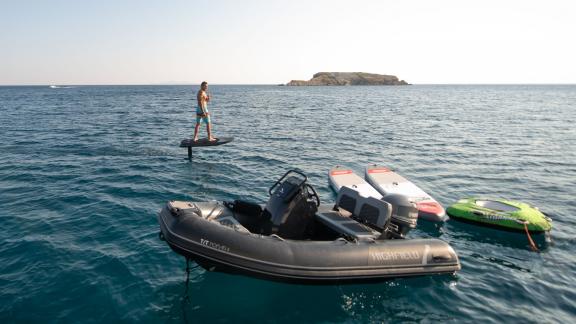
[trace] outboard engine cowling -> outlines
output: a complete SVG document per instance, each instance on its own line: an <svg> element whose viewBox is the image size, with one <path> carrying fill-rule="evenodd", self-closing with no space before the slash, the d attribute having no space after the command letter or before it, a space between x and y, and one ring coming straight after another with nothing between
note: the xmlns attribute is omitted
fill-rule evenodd
<svg viewBox="0 0 576 324"><path fill-rule="evenodd" d="M318 196L312 186L306 183L307 179L306 175L294 170L290 170L273 185L269 190L270 197L262 216L269 218L268 226L265 226L264 234L276 234L283 238L292 239L304 239L308 229L312 226L319 202ZM311 198L316 198L315 201Z"/></svg>
<svg viewBox="0 0 576 324"><path fill-rule="evenodd" d="M405 235L412 229L416 227L418 216L418 211L415 203L405 196L397 194L388 194L381 199L392 205L392 214L390 223L386 231L390 238L405 238Z"/></svg>

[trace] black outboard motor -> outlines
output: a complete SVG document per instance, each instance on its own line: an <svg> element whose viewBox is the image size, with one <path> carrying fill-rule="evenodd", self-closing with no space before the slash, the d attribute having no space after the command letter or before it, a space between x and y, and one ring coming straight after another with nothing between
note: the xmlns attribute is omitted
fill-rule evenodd
<svg viewBox="0 0 576 324"><path fill-rule="evenodd" d="M291 239L305 239L307 233L313 225L314 220L314 216L320 203L319 198L313 187L306 183L308 177L299 171L291 170L284 174L269 190L270 197L262 216L269 219L268 226L265 226L264 234L276 234L282 238Z"/></svg>
<svg viewBox="0 0 576 324"><path fill-rule="evenodd" d="M391 220L386 230L387 238L405 238L405 235L412 229L416 227L418 216L418 211L415 203L405 196L397 194L388 194L381 199L392 204L392 213Z"/></svg>

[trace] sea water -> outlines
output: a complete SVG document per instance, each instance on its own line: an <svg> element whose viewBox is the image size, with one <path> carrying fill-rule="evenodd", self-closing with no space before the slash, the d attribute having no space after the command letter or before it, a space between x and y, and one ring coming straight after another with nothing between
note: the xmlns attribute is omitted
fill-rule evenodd
<svg viewBox="0 0 576 324"><path fill-rule="evenodd" d="M213 86L210 106L215 136L235 136L235 142L216 147L195 149L192 163L186 161L186 150L178 147L179 142L193 134L196 86L152 86L0 87L0 322L281 322L517 322L521 323L572 322L576 317L576 253L574 230L576 223L576 85L420 85L397 87L327 87ZM170 199L198 201L243 199L264 204L268 188L289 169L305 171L324 204L332 204L335 197L328 184L327 171L336 164L350 167L361 174L368 163L384 164L417 184L446 207L464 197L473 196L505 198L527 202L538 207L553 219L552 243L543 247L539 253L531 251L526 236L450 221L440 226L421 221L409 237L439 238L454 246L463 266L458 274L395 279L373 284L313 286L292 285L193 269L187 286L184 259L158 239L157 211Z"/></svg>

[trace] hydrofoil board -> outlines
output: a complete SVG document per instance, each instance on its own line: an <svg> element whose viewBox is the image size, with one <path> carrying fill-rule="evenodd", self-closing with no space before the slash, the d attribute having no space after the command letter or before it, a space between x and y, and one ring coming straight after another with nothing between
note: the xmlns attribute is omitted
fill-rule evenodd
<svg viewBox="0 0 576 324"><path fill-rule="evenodd" d="M234 137L221 137L215 139L217 140L213 141L209 141L208 138L201 138L196 141L192 139L185 139L181 141L180 147L194 147L215 146L222 145L230 142L234 140Z"/></svg>

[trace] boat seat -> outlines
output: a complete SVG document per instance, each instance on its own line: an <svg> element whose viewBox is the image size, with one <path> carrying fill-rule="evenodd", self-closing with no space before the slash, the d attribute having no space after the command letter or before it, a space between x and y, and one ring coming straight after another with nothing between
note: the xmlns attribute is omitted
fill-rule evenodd
<svg viewBox="0 0 576 324"><path fill-rule="evenodd" d="M343 215L351 216L355 212L358 200L360 200L360 194L356 191L349 187L343 186L339 190L335 205L333 210L339 210Z"/></svg>
<svg viewBox="0 0 576 324"><path fill-rule="evenodd" d="M356 213L358 219L373 226L374 226L380 230L384 230L391 218L392 212L392 205L389 203L373 197L368 197L366 198L362 197L362 200Z"/></svg>
<svg viewBox="0 0 576 324"><path fill-rule="evenodd" d="M220 204L215 206L211 206L209 213L203 213L207 216L204 216L207 220L218 223L229 228L242 232L249 232L234 216L230 209L226 208Z"/></svg>
<svg viewBox="0 0 576 324"><path fill-rule="evenodd" d="M222 225L240 232L249 233L250 233L248 229L243 226L237 219L232 216L234 215L222 215L211 220Z"/></svg>
<svg viewBox="0 0 576 324"><path fill-rule="evenodd" d="M189 213L193 215L201 217L209 221L217 223L240 232L244 232L249 233L248 229L239 222L230 211L230 210L219 204L212 204L198 203L179 201L169 201L169 207L184 215L185 214Z"/></svg>
<svg viewBox="0 0 576 324"><path fill-rule="evenodd" d="M357 240L371 240L379 237L380 233L368 227L349 217L344 215L338 211L330 210L332 211L319 212L315 214L317 219L322 223L331 229L345 236L353 238Z"/></svg>
<svg viewBox="0 0 576 324"><path fill-rule="evenodd" d="M361 195L355 190L344 185L339 191L334 210L340 211L343 215L355 218L364 223L369 224L383 231L391 217L392 211L392 205L385 201L371 197L365 197Z"/></svg>

